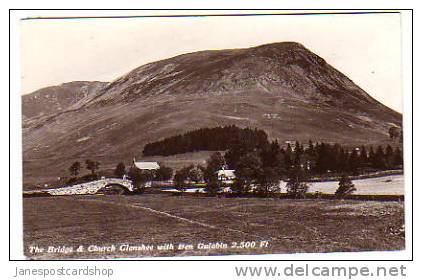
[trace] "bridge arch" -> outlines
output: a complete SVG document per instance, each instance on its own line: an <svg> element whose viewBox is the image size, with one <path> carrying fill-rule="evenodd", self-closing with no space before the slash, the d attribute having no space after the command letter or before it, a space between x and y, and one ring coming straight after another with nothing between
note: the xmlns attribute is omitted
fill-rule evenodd
<svg viewBox="0 0 422 280"><path fill-rule="evenodd" d="M108 183L104 185L104 186L97 190L96 194L113 195L121 195L130 193L131 191L129 188L121 184L114 182L112 183Z"/></svg>

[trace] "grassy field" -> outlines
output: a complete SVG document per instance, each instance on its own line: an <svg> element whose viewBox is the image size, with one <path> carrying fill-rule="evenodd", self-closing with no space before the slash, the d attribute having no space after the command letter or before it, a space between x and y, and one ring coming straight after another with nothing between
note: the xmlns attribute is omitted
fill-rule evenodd
<svg viewBox="0 0 422 280"><path fill-rule="evenodd" d="M404 195L404 175L392 175L390 176L385 176L373 178L369 178L363 179L353 180L356 190L353 194L366 195ZM318 191L322 193L334 194L338 187L339 181L328 181L326 182L314 182L310 183L310 187L309 191L312 192ZM285 191L285 184L283 186Z"/></svg>
<svg viewBox="0 0 422 280"><path fill-rule="evenodd" d="M24 235L25 255L29 258L40 259L87 258L209 255L320 252L391 250L404 250L404 234L401 230L404 223L403 202L384 202L325 200L299 200L252 198L219 198L176 196L161 194L149 194L141 196L94 196L40 197L24 198ZM63 253L45 252L36 253L28 251L30 246L37 246L46 250L50 246L73 248L72 252ZM228 248L207 248L201 244L218 243L227 244ZM90 245L104 246L109 252L97 252L98 248L91 247L92 252L86 251ZM126 250L125 244L138 247L131 251ZM181 243L193 245L193 247L177 248ZM159 249L158 245L172 244L174 248L168 247ZM84 246L84 252L75 252L80 245ZM151 250L145 250L143 246L153 246Z"/></svg>

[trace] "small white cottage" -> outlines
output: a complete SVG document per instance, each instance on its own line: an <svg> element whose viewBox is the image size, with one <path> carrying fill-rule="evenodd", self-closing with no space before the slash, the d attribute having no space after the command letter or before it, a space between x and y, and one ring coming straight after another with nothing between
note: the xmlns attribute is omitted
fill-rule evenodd
<svg viewBox="0 0 422 280"><path fill-rule="evenodd" d="M136 161L135 158L133 162L135 167L141 170L158 170L160 167L158 163L156 162L146 162Z"/></svg>
<svg viewBox="0 0 422 280"><path fill-rule="evenodd" d="M235 170L223 169L217 171L218 180L219 180L223 183L228 184L232 184L234 183L234 179L236 178L235 174Z"/></svg>

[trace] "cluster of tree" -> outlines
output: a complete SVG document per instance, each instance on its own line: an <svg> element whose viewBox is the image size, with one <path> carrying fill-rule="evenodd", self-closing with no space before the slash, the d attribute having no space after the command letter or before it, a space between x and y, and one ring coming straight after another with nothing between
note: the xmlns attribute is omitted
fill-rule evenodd
<svg viewBox="0 0 422 280"><path fill-rule="evenodd" d="M74 162L69 168L69 171L72 177L68 180L69 184L94 180L98 178L97 174L96 173L99 168L100 164L99 162L87 159L85 162L85 168L91 172L90 174L87 174L81 177L78 177L80 173L82 168L82 164L78 161Z"/></svg>
<svg viewBox="0 0 422 280"><path fill-rule="evenodd" d="M254 150L241 154L236 165L235 173L236 177L233 183L225 185L224 180L219 180L217 175L218 171L228 167L226 157L219 152L213 153L207 161L205 167L199 166L190 166L177 171L175 177L175 184L179 190L182 189L187 179L191 179L200 174L197 178L202 178L205 182L205 190L207 194L211 196L215 195L221 191L223 187L229 187L232 193L236 195L253 194L257 196L266 196L280 191L280 181L283 174L281 166L277 163L271 165L267 158L263 157L262 151L255 149ZM305 173L302 169L296 168L291 171L291 178L295 178L288 182L288 193L293 197L298 197L303 196L302 192L306 192L308 188L306 181Z"/></svg>
<svg viewBox="0 0 422 280"><path fill-rule="evenodd" d="M242 165L244 160L243 156L249 153L253 152L257 153L263 168L273 168L279 173L288 174L292 169L299 168L304 169L310 174L324 174L328 172L349 173L363 172L367 170L383 170L395 168L401 168L403 163L402 152L399 148L394 149L389 145L384 148L380 146L374 151L373 147L364 147L348 149L338 144L316 143L310 142L305 146L297 141L293 147L289 144L283 149L276 140L264 146L259 149L249 150L244 147L238 147L228 150L225 155L226 162L229 168L237 169Z"/></svg>
<svg viewBox="0 0 422 280"><path fill-rule="evenodd" d="M196 166L185 167L179 174L185 174L181 181L175 179L176 185L182 186L192 170L202 170L202 174L207 184L205 188L206 192L210 195L214 195L221 191L222 187L229 187L233 194L237 195L252 194L258 196L267 196L276 193L280 191L280 180L283 179L287 180L286 189L288 196L292 198L304 198L309 189L309 171L297 165L290 168L285 176L281 171L286 170L277 164L269 165L262 160L262 153L256 150L241 155L235 171L236 177L233 184L225 186L223 181L217 179L216 172L221 169L227 167L226 160L220 152L213 153L207 161L206 167ZM337 197L342 198L353 193L356 189L350 178L343 173L339 182L339 186L335 194Z"/></svg>
<svg viewBox="0 0 422 280"><path fill-rule="evenodd" d="M192 183L204 183L204 187L207 193L212 196L218 193L222 189L223 185L221 181L217 178L217 172L225 166L225 160L223 156L220 152L214 152L207 161L205 166L199 165L190 165L176 171L173 181L176 189L182 192Z"/></svg>
<svg viewBox="0 0 422 280"><path fill-rule="evenodd" d="M230 187L233 192L239 194L252 192L259 195L267 195L279 191L279 183L281 179L287 180L287 192L293 197L301 197L307 190L307 180L310 175L321 175L331 172L342 174L354 174L362 172L395 168L401 168L403 163L402 152L399 148L394 149L389 145L385 148L378 146L376 150L371 147L352 148L348 149L338 144L314 143L310 142L305 146L297 141L293 147L289 145L282 149L276 140L258 148L239 145L233 147L226 152L224 156L219 152L214 153L207 162L207 166L202 169L204 180L210 185L211 193L216 188L221 188L222 183L217 178L216 172L222 168L235 169L236 180ZM180 174L188 174L193 167L189 167L185 170L181 170ZM186 179L189 175L185 175L182 179ZM201 166L196 168L201 171Z"/></svg>
<svg viewBox="0 0 422 280"><path fill-rule="evenodd" d="M205 169L203 166L199 165L190 165L178 170L177 170L175 174L173 179L175 187L180 191L184 191L188 185L188 184L192 182L197 184L204 181L204 175Z"/></svg>
<svg viewBox="0 0 422 280"><path fill-rule="evenodd" d="M99 162L87 159L85 162L86 168L87 170L91 171L91 174L95 174L97 170L98 170L100 165ZM75 177L79 175L82 167L81 163L79 161L75 161L70 167L69 170L72 176L76 176Z"/></svg>
<svg viewBox="0 0 422 280"><path fill-rule="evenodd" d="M258 195L265 195L279 191L280 174L276 168L264 166L261 159L258 150L253 151L242 155L235 171L236 177L232 184L225 185L225 181L218 178L218 172L223 169L227 169L227 159L219 152L213 153L207 161L205 166L197 165L198 166L191 165L176 171L174 178L175 187L180 191L184 191L187 186L190 182L204 182L205 191L208 195L213 196L220 192L223 187L229 187L234 194L243 194L252 192Z"/></svg>
<svg viewBox="0 0 422 280"><path fill-rule="evenodd" d="M232 193L236 195L244 195L267 196L276 193L280 191L280 181L282 178L287 180L286 189L288 196L292 198L304 198L309 189L309 185L308 180L309 176L309 172L297 165L287 171L286 177L280 171L280 166L274 165L273 166L265 165L262 160L259 152L255 150L242 155L235 171L236 177L233 184L225 185L223 181L219 180L217 176L217 172L222 169L227 167L226 158L219 152L213 153L207 161L206 166L196 165L191 165L183 168L177 171L174 177L175 188L182 192L186 189L188 181L200 182L205 181L205 190L208 195L213 196L220 192L223 187L229 187ZM353 193L356 189L350 178L343 173L339 182L339 186L335 194L336 197L343 198Z"/></svg>
<svg viewBox="0 0 422 280"><path fill-rule="evenodd" d="M292 159L290 169L286 164L286 150L281 149L275 140L264 149L253 149L239 154L235 162L232 149L224 156L219 152L213 153L207 161L205 166L197 165L191 165L176 171L173 178L173 169L160 163L160 170L141 170L133 166L127 171L123 162L118 163L114 171L114 175L121 178L127 174L134 183L136 193L143 193L146 182L157 180L162 181L173 179L175 188L183 192L190 183L205 182L205 190L209 196L213 196L220 192L223 187L229 187L233 193L239 195L251 193L258 196L266 196L280 191L280 179L287 179L287 192L291 198L303 198L310 187L307 182L310 171L301 164L300 155L315 148L311 143L307 149L303 149L300 144L296 143ZM80 162L74 162L69 169L70 173L74 176L71 180L76 181L87 181L97 179L96 171L99 167L99 163L95 161L85 160L86 167L91 173L78 179L81 168ZM340 180L338 189L334 195L341 198L350 194L356 190L352 182L347 176L343 175ZM225 185L223 181L218 178L217 174L219 170L228 168L230 166L235 168L236 177L233 184ZM227 164L231 160L230 165Z"/></svg>
<svg viewBox="0 0 422 280"><path fill-rule="evenodd" d="M203 128L191 131L164 139L160 141L150 143L145 145L143 152L144 156L160 155L165 156L183 153L199 151L208 151L227 150L234 147L241 146L252 148L258 148L262 146L268 145L268 136L263 130L247 128L240 128L233 125L231 126L209 128Z"/></svg>
<svg viewBox="0 0 422 280"><path fill-rule="evenodd" d="M289 170L297 166L305 168L312 174L323 174L328 172L353 173L370 169L379 170L399 168L403 165L402 151L398 148L394 149L389 145L384 148L380 146L375 148L371 147L347 148L338 144L318 143L312 143L312 141L304 145L298 142L292 145L281 148L277 141L269 142L267 134L263 130L247 128L239 128L235 126L223 126L225 127L205 128L199 129L164 139L160 141L147 144L144 148L143 155L161 155L166 156L181 153L211 150L225 150L224 159L229 168L237 169L241 157L252 151L257 151L263 167L277 168L287 174ZM402 134L400 128L392 127L389 131L391 139L399 138Z"/></svg>
<svg viewBox="0 0 422 280"><path fill-rule="evenodd" d="M348 149L338 144L313 143L309 142L308 146L305 150L302 145L296 143L294 151L288 146L285 152L286 160L286 164L303 166L308 169L311 174L323 174L328 172L347 173L355 173L364 172L368 170L383 170L397 168L401 168L403 163L402 152L399 148L393 149L389 144L385 148L378 146L375 151L372 146L368 148L364 146L357 148Z"/></svg>

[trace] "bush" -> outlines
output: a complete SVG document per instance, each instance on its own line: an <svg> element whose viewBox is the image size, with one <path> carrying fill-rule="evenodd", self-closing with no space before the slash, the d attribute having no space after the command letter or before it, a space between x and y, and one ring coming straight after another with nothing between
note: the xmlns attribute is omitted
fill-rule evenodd
<svg viewBox="0 0 422 280"><path fill-rule="evenodd" d="M69 178L66 182L67 185L73 185L80 184L93 181L98 180L98 175L96 174L87 174L81 177L73 177Z"/></svg>
<svg viewBox="0 0 422 280"><path fill-rule="evenodd" d="M141 170L135 167L131 167L129 171L129 177L132 181L136 190L135 192L138 193L143 193L145 188L146 183L150 182L152 181L154 177L154 173L152 171L146 170Z"/></svg>
<svg viewBox="0 0 422 280"><path fill-rule="evenodd" d="M215 196L221 191L222 187L222 183L218 180L212 180L208 181L204 189L205 189L205 191L208 195L209 196Z"/></svg>
<svg viewBox="0 0 422 280"><path fill-rule="evenodd" d="M200 166L195 166L191 168L188 173L188 177L190 181L195 181L193 182L198 183L204 181L204 178L202 168L201 170Z"/></svg>
<svg viewBox="0 0 422 280"><path fill-rule="evenodd" d="M204 189L208 196L214 196L221 191L223 185L221 181L219 181L218 177L217 172L225 166L225 161L223 155L219 152L214 152L206 162L206 167L197 166L201 171L203 178L207 184Z"/></svg>
<svg viewBox="0 0 422 280"><path fill-rule="evenodd" d="M357 190L349 177L345 175L344 175L340 178L339 185L339 186L335 193L336 196L342 198L346 196L351 194Z"/></svg>
<svg viewBox="0 0 422 280"><path fill-rule="evenodd" d="M234 184L230 188L234 193L239 194L246 194L250 192L254 187L259 187L262 185L257 182L259 179L260 183L266 183L262 179L266 178L263 173L262 166L262 162L260 158L258 152L254 151L239 156L239 162L236 167ZM260 188L259 192L264 190Z"/></svg>
<svg viewBox="0 0 422 280"><path fill-rule="evenodd" d="M78 180L78 179L77 177L73 177L69 179L66 181L66 184L70 185L77 184Z"/></svg>
<svg viewBox="0 0 422 280"><path fill-rule="evenodd" d="M189 169L185 168L183 168L181 169L176 171L174 178L174 182L175 190L176 188L179 192L183 192L186 190L186 186L185 181L187 178Z"/></svg>
<svg viewBox="0 0 422 280"><path fill-rule="evenodd" d="M79 181L80 183L92 181L97 180L98 178L97 174L87 174L83 176L82 176Z"/></svg>
<svg viewBox="0 0 422 280"><path fill-rule="evenodd" d="M236 195L240 195L249 193L251 190L251 182L245 179L241 178L235 178L234 182L230 187L231 192Z"/></svg>
<svg viewBox="0 0 422 280"><path fill-rule="evenodd" d="M90 160L89 159L85 161L86 167L86 169L90 170L92 175L94 175L99 168L100 164L99 162Z"/></svg>
<svg viewBox="0 0 422 280"><path fill-rule="evenodd" d="M309 185L306 181L306 177L304 171L299 168L297 168L293 170L289 176L289 179L286 185L288 195L294 198L304 198L309 189Z"/></svg>
<svg viewBox="0 0 422 280"><path fill-rule="evenodd" d="M80 162L75 162L70 166L69 170L72 176L76 177L78 176L80 172L81 166Z"/></svg>
<svg viewBox="0 0 422 280"><path fill-rule="evenodd" d="M286 186L287 190L288 195L294 198L304 198L309 189L309 185L305 182L301 182L293 180L291 181L289 181Z"/></svg>
<svg viewBox="0 0 422 280"><path fill-rule="evenodd" d="M114 171L114 175L118 177L119 178L123 177L126 173L126 168L123 162L120 162L116 167Z"/></svg>
<svg viewBox="0 0 422 280"><path fill-rule="evenodd" d="M255 191L258 195L263 196L268 196L268 195L276 193L280 191L280 185L279 187L280 180L280 176L278 170L275 168L267 167L262 169L262 171L258 178L257 183L257 187Z"/></svg>
<svg viewBox="0 0 422 280"><path fill-rule="evenodd" d="M159 181L167 181L171 179L172 179L173 175L173 169L164 165L165 164L160 164L160 168L156 171L155 179Z"/></svg>

